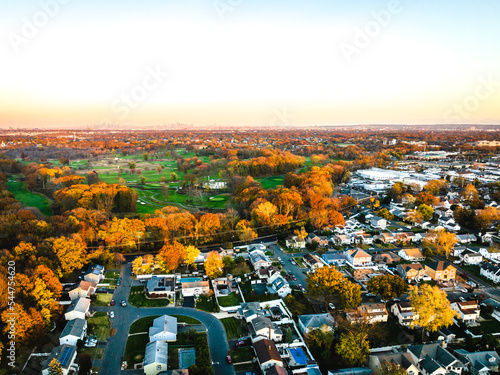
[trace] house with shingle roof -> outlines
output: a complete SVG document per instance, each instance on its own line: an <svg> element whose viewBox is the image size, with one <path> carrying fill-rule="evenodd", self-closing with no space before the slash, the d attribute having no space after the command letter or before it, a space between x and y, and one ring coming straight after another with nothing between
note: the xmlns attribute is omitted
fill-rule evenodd
<svg viewBox="0 0 500 375"><path fill-rule="evenodd" d="M416 262L423 261L425 260L425 256L423 254L421 249L417 248L404 248L399 251L398 254L401 258L407 261L412 261Z"/></svg>
<svg viewBox="0 0 500 375"><path fill-rule="evenodd" d="M322 268L325 264L315 255L308 253L307 254L303 256L304 263L310 268L314 270L317 269Z"/></svg>
<svg viewBox="0 0 500 375"><path fill-rule="evenodd" d="M423 266L419 263L414 263L410 264L401 264L397 265L396 270L399 275L404 279L407 281L414 280L418 280L422 279L425 275L425 270Z"/></svg>
<svg viewBox="0 0 500 375"><path fill-rule="evenodd" d="M432 344L412 345L407 347L407 351L412 354L413 358L417 363L417 369L425 375L460 375L464 367L463 363L453 355L445 348L443 343L434 343Z"/></svg>
<svg viewBox="0 0 500 375"><path fill-rule="evenodd" d="M105 270L103 266L101 265L91 265L84 276L84 280L86 281L93 282L97 284L102 280L104 279L104 274Z"/></svg>
<svg viewBox="0 0 500 375"><path fill-rule="evenodd" d="M73 301L72 301L65 313L65 320L72 320L77 318L81 319L85 319L88 314L91 300L87 298L79 298Z"/></svg>
<svg viewBox="0 0 500 375"><path fill-rule="evenodd" d="M161 341L154 341L150 342L146 345L144 358L143 363L143 370L146 375L156 375L161 372L167 371L168 357L168 343Z"/></svg>
<svg viewBox="0 0 500 375"><path fill-rule="evenodd" d="M86 335L87 327L87 323L85 319L76 318L67 322L65 327L60 335L59 340L60 346L65 344L73 346L77 346L78 340L82 340Z"/></svg>
<svg viewBox="0 0 500 375"><path fill-rule="evenodd" d="M481 275L491 280L496 283L500 282L500 267L495 264L487 262L484 262L480 264L480 275Z"/></svg>
<svg viewBox="0 0 500 375"><path fill-rule="evenodd" d="M480 309L477 301L456 301L451 304L451 308L455 311L457 310L458 318L467 324L475 323L479 319L480 313Z"/></svg>
<svg viewBox="0 0 500 375"><path fill-rule="evenodd" d="M173 316L163 315L153 320L153 325L149 329L149 339L151 342L156 341L176 341L177 331L177 318Z"/></svg>
<svg viewBox="0 0 500 375"><path fill-rule="evenodd" d="M347 262L356 267L360 267L368 265L371 265L372 261L372 259L371 255L359 248L351 250L347 250L343 253L346 259L346 263Z"/></svg>
<svg viewBox="0 0 500 375"><path fill-rule="evenodd" d="M380 354L376 354L370 355L369 362L369 367L374 373L378 370L385 365L392 364L397 366L405 370L408 375L416 375L420 372L416 366L416 362L414 358L411 353L405 352L400 353Z"/></svg>
<svg viewBox="0 0 500 375"><path fill-rule="evenodd" d="M425 272L432 280L437 281L446 281L455 280L456 274L456 268L452 266L450 262L444 261L438 261L425 265Z"/></svg>
<svg viewBox="0 0 500 375"><path fill-rule="evenodd" d="M73 300L80 298L90 298L91 295L95 294L97 285L97 283L90 281L81 280L78 285L73 289L68 292L70 299Z"/></svg>
<svg viewBox="0 0 500 375"><path fill-rule="evenodd" d="M274 366L279 366L283 367L283 361L275 345L274 341L263 338L258 338L258 341L253 341L253 346L256 356L257 360L262 371Z"/></svg>
<svg viewBox="0 0 500 375"><path fill-rule="evenodd" d="M498 372L499 370L500 357L496 351L487 351L475 352L471 353L464 349L459 349L454 351L455 353L468 369L471 375L488 375L492 372Z"/></svg>
<svg viewBox="0 0 500 375"><path fill-rule="evenodd" d="M304 335L315 329L321 329L326 326L331 331L333 331L336 324L335 320L331 314L327 313L317 314L300 315L296 318L298 318L298 325L300 330Z"/></svg>

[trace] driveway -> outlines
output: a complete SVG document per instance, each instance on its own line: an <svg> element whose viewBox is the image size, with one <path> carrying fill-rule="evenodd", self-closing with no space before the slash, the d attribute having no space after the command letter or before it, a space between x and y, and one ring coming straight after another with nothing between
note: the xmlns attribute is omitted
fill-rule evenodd
<svg viewBox="0 0 500 375"><path fill-rule="evenodd" d="M195 304L194 296L187 296L189 297L184 297L183 303L183 307L194 308Z"/></svg>
<svg viewBox="0 0 500 375"><path fill-rule="evenodd" d="M136 320L148 316L170 314L182 315L194 318L200 321L206 329L210 355L216 375L234 375L234 369L232 365L226 363L226 356L229 349L228 343L224 327L220 321L211 314L192 308L182 307L137 308L129 304L125 307L121 307L118 303L114 306L106 309L115 312L115 317L112 321L112 328L116 328L117 332L114 336L109 338L103 358L99 374L104 375L110 375L121 374L121 365L128 336L128 332L131 324ZM113 298L118 302L124 300L128 300L128 297L132 281L130 277L131 268L131 264L127 263L123 267L121 272L122 282L121 286L116 288Z"/></svg>

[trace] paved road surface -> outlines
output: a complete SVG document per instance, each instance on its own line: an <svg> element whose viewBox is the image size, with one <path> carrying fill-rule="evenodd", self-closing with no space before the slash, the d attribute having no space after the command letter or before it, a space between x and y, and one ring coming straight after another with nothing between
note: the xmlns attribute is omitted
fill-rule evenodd
<svg viewBox="0 0 500 375"><path fill-rule="evenodd" d="M218 319L210 314L193 308L177 307L143 308L137 308L130 305L122 307L118 304L122 299L127 301L132 281L130 277L131 265L126 263L122 269L122 282L121 286L116 288L113 298L117 302L115 306L106 309L103 311L115 311L115 317L112 321L112 327L117 329L116 335L110 338L103 357L99 374L104 375L113 375L121 373L121 364L127 340L130 325L136 320L143 317L155 315L170 314L183 315L198 319L207 329L207 335L211 358L215 374L228 375L234 375L234 367L226 362L226 356L229 348L224 327Z"/></svg>

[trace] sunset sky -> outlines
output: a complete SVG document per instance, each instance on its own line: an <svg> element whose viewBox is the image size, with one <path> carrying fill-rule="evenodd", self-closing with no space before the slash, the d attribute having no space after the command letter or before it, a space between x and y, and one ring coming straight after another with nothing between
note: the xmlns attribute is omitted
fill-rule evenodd
<svg viewBox="0 0 500 375"><path fill-rule="evenodd" d="M127 125L150 125L172 123L203 125L266 125L411 124L456 123L500 124L500 21L500 2L496 0L351 1L315 0L146 0L142 1L122 0L3 0L0 4L0 127L33 127L82 126L109 123Z"/></svg>

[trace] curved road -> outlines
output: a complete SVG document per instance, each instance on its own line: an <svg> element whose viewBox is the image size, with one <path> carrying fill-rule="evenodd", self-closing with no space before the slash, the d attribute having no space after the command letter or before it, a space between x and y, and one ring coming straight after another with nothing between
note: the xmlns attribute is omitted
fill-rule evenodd
<svg viewBox="0 0 500 375"><path fill-rule="evenodd" d="M116 301L116 305L110 308L96 308L96 310L107 311L115 311L115 317L112 321L112 328L116 328L117 332L114 336L109 338L102 361L102 363L99 374L106 375L113 375L121 373L121 369L122 357L124 353L130 326L137 319L148 316L156 315L171 314L182 315L194 318L200 321L207 328L207 336L210 354L215 374L228 375L234 375L234 367L226 362L226 356L229 348L225 330L223 325L217 318L210 314L193 308L177 307L139 308L128 305L122 308L119 303L122 299L127 301L132 281L130 277L131 265L126 263L122 269L122 282L121 286L116 288L113 297Z"/></svg>

